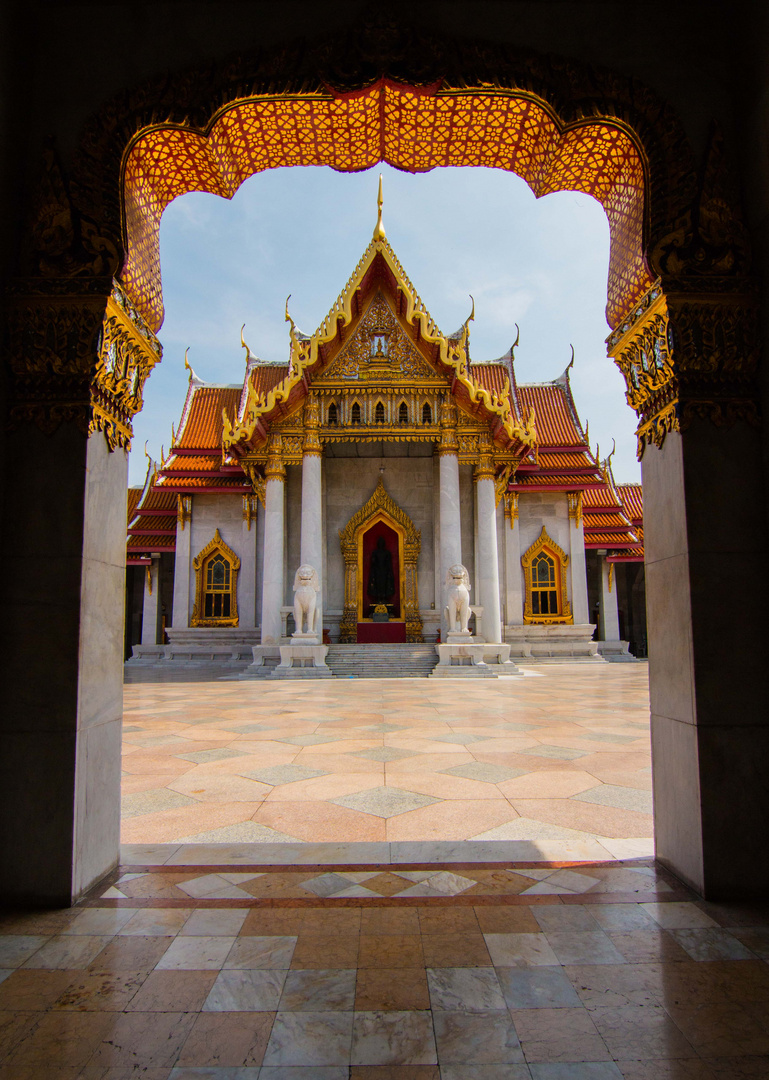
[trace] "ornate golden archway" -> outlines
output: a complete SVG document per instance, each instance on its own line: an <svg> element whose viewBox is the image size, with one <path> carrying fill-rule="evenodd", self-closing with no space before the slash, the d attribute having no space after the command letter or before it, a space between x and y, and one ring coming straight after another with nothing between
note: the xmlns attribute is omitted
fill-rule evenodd
<svg viewBox="0 0 769 1080"><path fill-rule="evenodd" d="M339 533L341 549L345 564L345 594L343 615L340 624L340 639L342 643L355 643L357 639L357 625L362 615L362 540L365 533L377 522L383 520L395 530L399 537L400 575L400 594L402 617L405 622L407 642L423 642L423 626L419 610L417 574L417 563L421 548L421 531L416 529L411 519L392 499L386 491L380 476L375 492Z"/></svg>

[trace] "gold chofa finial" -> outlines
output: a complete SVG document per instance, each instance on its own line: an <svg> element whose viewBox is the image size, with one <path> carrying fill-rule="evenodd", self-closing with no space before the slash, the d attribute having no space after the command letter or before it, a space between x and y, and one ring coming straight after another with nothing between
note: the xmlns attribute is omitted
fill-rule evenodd
<svg viewBox="0 0 769 1080"><path fill-rule="evenodd" d="M373 235L373 240L378 241L384 240L386 236L382 218L383 198L383 179L381 173L379 179L378 195L377 199L378 215L377 223Z"/></svg>

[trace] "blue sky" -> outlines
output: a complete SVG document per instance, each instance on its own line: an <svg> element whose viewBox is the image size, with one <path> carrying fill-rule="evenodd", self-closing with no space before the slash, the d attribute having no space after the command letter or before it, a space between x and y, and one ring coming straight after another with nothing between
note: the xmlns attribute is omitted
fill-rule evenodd
<svg viewBox="0 0 769 1080"><path fill-rule="evenodd" d="M590 197L576 192L554 193L537 201L526 184L514 175L491 169L440 169L414 176L383 165L360 174L337 173L328 168L288 168L262 173L245 182L232 200L195 192L173 201L160 224L165 321L159 335L165 355L146 385L144 411L135 419L129 483L142 484L145 472L144 443L153 457L169 448L171 423L178 424L187 386L183 360L186 347L195 373L206 382L242 383L245 353L240 344L241 324L251 351L265 360L287 362L288 337L284 314L286 295L296 324L308 334L318 326L348 279L370 239L375 222L378 172L384 175L384 223L390 243L438 326L447 334L457 328L469 313L471 292L477 307L469 344L472 360L494 360L516 340L516 323L521 327L515 367L519 382L547 381L564 372L574 344L576 362L571 374L573 392L583 423L589 420L591 441L605 456L616 438L617 448L612 463L618 482L640 480L640 467L635 457L635 416L624 401L624 379L606 355L604 340L609 330L604 317L609 244L608 225L601 206Z"/></svg>

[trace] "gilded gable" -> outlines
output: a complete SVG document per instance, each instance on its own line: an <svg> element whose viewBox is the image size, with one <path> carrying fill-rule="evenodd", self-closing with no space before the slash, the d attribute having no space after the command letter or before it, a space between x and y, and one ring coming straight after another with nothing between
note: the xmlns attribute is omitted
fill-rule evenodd
<svg viewBox="0 0 769 1080"><path fill-rule="evenodd" d="M379 291L374 296L351 337L316 381L317 385L338 380L389 382L411 381L422 378L436 379L436 373L423 357L405 332L383 293Z"/></svg>

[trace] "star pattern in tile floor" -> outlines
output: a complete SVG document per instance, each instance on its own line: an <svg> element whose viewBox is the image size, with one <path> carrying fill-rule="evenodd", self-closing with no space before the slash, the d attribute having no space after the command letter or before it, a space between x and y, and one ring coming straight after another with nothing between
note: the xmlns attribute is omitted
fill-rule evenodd
<svg viewBox="0 0 769 1080"><path fill-rule="evenodd" d="M123 840L128 843L271 843L479 841L536 842L541 858L595 859L643 856L653 852L647 665L598 663L531 666L518 677L473 681L417 679L265 682L260 680L127 684L123 755Z"/></svg>

